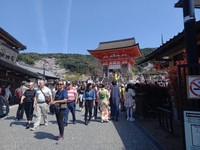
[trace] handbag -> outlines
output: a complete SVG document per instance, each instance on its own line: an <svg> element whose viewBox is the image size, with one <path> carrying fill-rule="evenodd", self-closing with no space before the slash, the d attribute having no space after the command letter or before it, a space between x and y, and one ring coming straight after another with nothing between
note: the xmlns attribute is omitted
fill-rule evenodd
<svg viewBox="0 0 200 150"><path fill-rule="evenodd" d="M58 103L50 105L49 109L50 111L50 113L55 114L59 113L60 109L60 104L56 104Z"/></svg>
<svg viewBox="0 0 200 150"><path fill-rule="evenodd" d="M65 103L61 103L60 105L60 109L66 109L67 108L67 104Z"/></svg>
<svg viewBox="0 0 200 150"><path fill-rule="evenodd" d="M42 90L43 89L40 89L42 93L45 98L45 101L47 104L51 102L51 101L50 97L45 95Z"/></svg>

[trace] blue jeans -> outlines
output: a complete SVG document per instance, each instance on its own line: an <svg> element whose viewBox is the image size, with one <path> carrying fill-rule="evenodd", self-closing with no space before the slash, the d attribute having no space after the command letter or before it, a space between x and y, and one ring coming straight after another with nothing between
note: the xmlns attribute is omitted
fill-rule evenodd
<svg viewBox="0 0 200 150"><path fill-rule="evenodd" d="M73 121L76 121L75 112L76 107L75 106L75 101L71 101L73 102L67 102L67 107L65 111L64 119L64 123L67 124L68 123L68 119L69 109L72 114Z"/></svg>

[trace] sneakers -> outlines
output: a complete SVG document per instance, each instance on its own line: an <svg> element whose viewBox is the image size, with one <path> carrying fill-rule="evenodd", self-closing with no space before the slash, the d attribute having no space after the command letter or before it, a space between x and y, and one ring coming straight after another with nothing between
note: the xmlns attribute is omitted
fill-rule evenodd
<svg viewBox="0 0 200 150"><path fill-rule="evenodd" d="M64 138L61 136L59 136L56 143L57 144L62 143L60 142L64 141Z"/></svg>
<svg viewBox="0 0 200 150"><path fill-rule="evenodd" d="M58 142L62 142L64 139L64 138L60 136L58 139Z"/></svg>
<svg viewBox="0 0 200 150"><path fill-rule="evenodd" d="M85 121L85 125L87 126L88 125L88 121Z"/></svg>
<svg viewBox="0 0 200 150"><path fill-rule="evenodd" d="M132 122L136 120L134 118L130 118L131 123Z"/></svg>
<svg viewBox="0 0 200 150"><path fill-rule="evenodd" d="M26 125L26 129L29 129L30 127L30 123L27 123Z"/></svg>
<svg viewBox="0 0 200 150"><path fill-rule="evenodd" d="M76 120L74 120L73 122L74 126L76 124Z"/></svg>
<svg viewBox="0 0 200 150"><path fill-rule="evenodd" d="M130 117L127 117L127 121L130 121Z"/></svg>
<svg viewBox="0 0 200 150"><path fill-rule="evenodd" d="M40 128L38 127L34 127L29 130L34 131Z"/></svg>
<svg viewBox="0 0 200 150"><path fill-rule="evenodd" d="M43 125L48 126L48 122L47 122Z"/></svg>

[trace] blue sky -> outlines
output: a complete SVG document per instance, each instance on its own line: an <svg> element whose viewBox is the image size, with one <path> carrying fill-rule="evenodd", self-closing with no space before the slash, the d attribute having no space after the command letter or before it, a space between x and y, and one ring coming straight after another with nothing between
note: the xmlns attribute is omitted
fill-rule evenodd
<svg viewBox="0 0 200 150"><path fill-rule="evenodd" d="M174 4L179 0L1 0L0 9L0 26L22 43L28 47L24 52L51 53L65 53L88 54L87 49L94 49L98 47L99 42L109 41L135 37L137 43L139 43L140 48L155 47L159 47L161 44L161 35L163 35L164 43L183 30L183 11L179 8L174 8ZM196 20L199 21L199 9L195 10Z"/></svg>

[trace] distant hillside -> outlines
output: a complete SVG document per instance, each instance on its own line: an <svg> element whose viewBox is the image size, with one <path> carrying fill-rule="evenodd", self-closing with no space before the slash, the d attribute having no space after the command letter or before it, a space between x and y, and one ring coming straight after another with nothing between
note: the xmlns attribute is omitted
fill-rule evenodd
<svg viewBox="0 0 200 150"><path fill-rule="evenodd" d="M145 48L141 49L141 51L143 55L144 56L145 56L155 50L157 48Z"/></svg>
<svg viewBox="0 0 200 150"><path fill-rule="evenodd" d="M71 75L72 74L76 76L78 75L82 75L83 74L87 76L97 77L101 77L103 76L102 69L103 71L102 66L98 60L94 57L90 55L72 54L64 54L60 53L50 54L27 53L20 53L18 57L18 61L21 61L27 64L43 68L43 64L45 63L45 67L55 73L58 73L60 69L60 74L67 74L67 76ZM141 50L143 56L142 57L137 59L137 60L141 59L146 55L156 49L154 48L145 48Z"/></svg>
<svg viewBox="0 0 200 150"><path fill-rule="evenodd" d="M157 48L143 48L142 50L141 48L142 56L142 57L137 58L136 61L137 62L141 60L147 55L149 54Z"/></svg>
<svg viewBox="0 0 200 150"><path fill-rule="evenodd" d="M39 67L43 68L43 63L39 63L42 61L46 61L46 65L49 70L49 67L51 71L55 73L55 69L54 71L52 68L57 68L56 70L59 70L58 67L59 65L60 69L65 69L68 75L69 74L73 74L77 75L77 74L81 75L84 74L90 76L95 76L100 75L101 77L102 72L102 68L101 64L97 61L97 59L90 55L72 54L63 54L59 53L55 54L48 54L28 53L20 53L18 57L18 61L21 61L28 64ZM51 66L52 64L57 65L55 66ZM54 62L50 64L49 62ZM37 66L40 65L42 66Z"/></svg>

